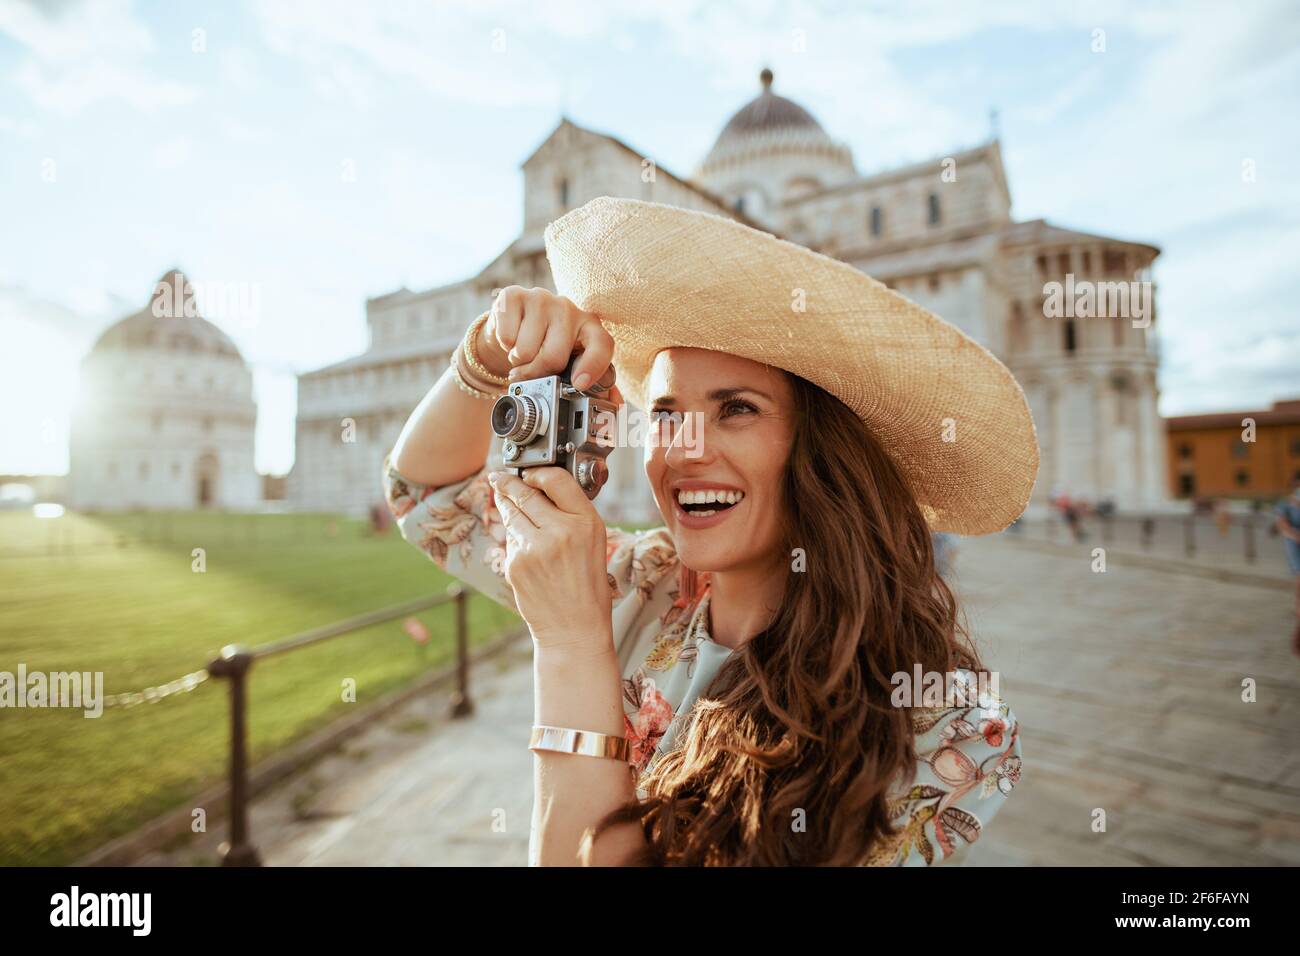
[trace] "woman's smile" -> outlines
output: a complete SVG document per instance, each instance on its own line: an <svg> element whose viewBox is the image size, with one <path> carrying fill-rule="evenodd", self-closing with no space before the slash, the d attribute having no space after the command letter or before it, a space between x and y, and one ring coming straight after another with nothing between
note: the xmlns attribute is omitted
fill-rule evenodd
<svg viewBox="0 0 1300 956"><path fill-rule="evenodd" d="M669 495L674 504L673 511L678 524L687 529L707 529L719 524L735 511L745 500L745 491L730 484L699 479L674 482Z"/></svg>

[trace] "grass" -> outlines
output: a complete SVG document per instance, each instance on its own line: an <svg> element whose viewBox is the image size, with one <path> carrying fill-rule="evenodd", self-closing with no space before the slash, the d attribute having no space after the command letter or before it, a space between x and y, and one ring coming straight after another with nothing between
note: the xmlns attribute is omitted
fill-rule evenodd
<svg viewBox="0 0 1300 956"><path fill-rule="evenodd" d="M140 690L200 669L227 643L254 645L444 589L452 580L395 533L370 536L364 523L320 515L228 515L205 513L104 516L72 514L45 520L14 512L0 514L0 671L103 671L105 695ZM0 709L0 865L57 865L69 862L164 812L224 777L228 758L228 701L224 682L211 679L191 692L129 708L107 708L97 720L71 709ZM344 679L355 679L357 704L364 705L453 658L453 607L418 614L434 636L427 646L416 645L395 621L256 663L249 680L250 747L254 762L349 712L342 693ZM514 613L479 595L470 602L471 643L479 645L518 623ZM206 572L193 572L193 548L205 549Z"/></svg>

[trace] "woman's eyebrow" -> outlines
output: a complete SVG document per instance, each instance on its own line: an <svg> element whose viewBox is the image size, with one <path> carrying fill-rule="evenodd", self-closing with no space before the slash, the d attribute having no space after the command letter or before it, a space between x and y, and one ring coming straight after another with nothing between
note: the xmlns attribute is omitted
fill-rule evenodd
<svg viewBox="0 0 1300 956"><path fill-rule="evenodd" d="M745 392L750 392L772 401L771 396L760 390L745 386L734 386L711 390L705 397L713 401L725 401ZM659 405L670 406L676 404L676 399L672 396L663 396L653 400L652 405Z"/></svg>

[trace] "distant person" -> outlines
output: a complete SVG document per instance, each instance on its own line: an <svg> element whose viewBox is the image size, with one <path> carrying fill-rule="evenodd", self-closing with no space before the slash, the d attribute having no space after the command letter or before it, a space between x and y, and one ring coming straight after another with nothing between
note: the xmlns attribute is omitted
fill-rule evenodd
<svg viewBox="0 0 1300 956"><path fill-rule="evenodd" d="M1081 520L1081 512L1085 506L1083 503L1065 499L1063 506L1064 518L1076 543L1081 543L1086 536L1083 530Z"/></svg>
<svg viewBox="0 0 1300 956"><path fill-rule="evenodd" d="M1052 508L1059 514L1062 523L1069 524L1068 512L1071 506L1068 493L1058 488L1053 494L1049 500Z"/></svg>
<svg viewBox="0 0 1300 956"><path fill-rule="evenodd" d="M386 534L392 522L391 513L385 503L375 503L370 506L369 512L371 533L377 536L382 536Z"/></svg>
<svg viewBox="0 0 1300 956"><path fill-rule="evenodd" d="M1222 497L1215 499L1213 506L1214 520L1219 533L1221 537L1227 537L1230 529L1232 520L1228 505L1227 499Z"/></svg>
<svg viewBox="0 0 1300 956"><path fill-rule="evenodd" d="M1276 528L1283 538L1283 545L1290 571L1295 581L1295 602L1296 626L1292 638L1294 651L1300 655L1300 475L1293 480L1290 495L1278 503L1274 509L1277 514Z"/></svg>

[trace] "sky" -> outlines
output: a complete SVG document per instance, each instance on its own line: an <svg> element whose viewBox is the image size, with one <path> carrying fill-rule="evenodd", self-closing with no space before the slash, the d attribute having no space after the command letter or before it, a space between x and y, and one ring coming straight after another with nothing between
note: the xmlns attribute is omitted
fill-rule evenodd
<svg viewBox="0 0 1300 956"><path fill-rule="evenodd" d="M1006 2L640 2L176 2L0 0L0 473L63 473L80 360L104 328L147 303L155 280L176 265L197 281L256 293L257 313L213 315L254 369L258 470L282 474L292 466L296 376L366 349L365 299L400 288L423 289L475 275L518 235L522 225L522 164L562 117L618 137L678 175L691 175L730 115L758 93L758 70L772 67L775 91L807 107L834 138L849 145L862 174L945 155L988 140L994 108L1016 217L1155 244L1161 414L1254 409L1300 394L1300 181L1293 170L1300 144L1300 3Z"/></svg>

